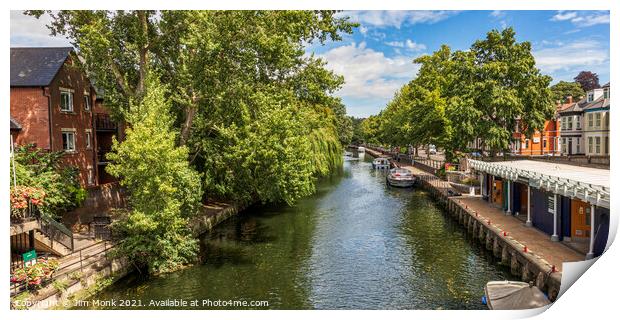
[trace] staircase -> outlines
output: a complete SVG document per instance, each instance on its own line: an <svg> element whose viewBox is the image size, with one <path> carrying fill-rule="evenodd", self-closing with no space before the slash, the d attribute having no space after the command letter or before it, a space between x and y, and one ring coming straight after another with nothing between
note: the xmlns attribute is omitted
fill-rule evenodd
<svg viewBox="0 0 620 320"><path fill-rule="evenodd" d="M74 237L72 232L62 224L50 218L44 217L39 218L39 228L35 232L35 247L36 249L38 244L42 250L52 252L60 256L65 256L74 251Z"/></svg>

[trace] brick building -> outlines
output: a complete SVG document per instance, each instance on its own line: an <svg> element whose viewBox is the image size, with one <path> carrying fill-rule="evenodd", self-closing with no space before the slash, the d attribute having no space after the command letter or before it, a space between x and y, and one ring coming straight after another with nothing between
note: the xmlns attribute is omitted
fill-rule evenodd
<svg viewBox="0 0 620 320"><path fill-rule="evenodd" d="M66 165L78 167L80 184L88 188L99 185L98 151L95 121L96 92L87 76L78 65L79 61L73 49L69 47L54 48L50 47L41 47L37 48L11 48L11 69L10 74L11 96L10 101L11 133L17 146L32 143L40 148L52 151L64 151L63 161ZM98 112L107 113L99 101Z"/></svg>

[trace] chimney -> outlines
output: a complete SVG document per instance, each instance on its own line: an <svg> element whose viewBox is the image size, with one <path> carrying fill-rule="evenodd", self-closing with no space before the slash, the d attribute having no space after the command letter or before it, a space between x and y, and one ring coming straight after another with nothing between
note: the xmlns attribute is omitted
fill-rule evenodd
<svg viewBox="0 0 620 320"><path fill-rule="evenodd" d="M573 102L573 98L572 96L568 96L567 98L567 102L568 104L572 104Z"/></svg>

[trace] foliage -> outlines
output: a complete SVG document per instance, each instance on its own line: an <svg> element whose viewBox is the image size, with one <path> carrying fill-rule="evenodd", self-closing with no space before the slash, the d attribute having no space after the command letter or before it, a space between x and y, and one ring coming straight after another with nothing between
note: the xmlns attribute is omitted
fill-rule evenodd
<svg viewBox="0 0 620 320"><path fill-rule="evenodd" d="M431 55L419 57L413 61L420 64L420 70L416 78L402 88L377 117L370 117L362 123L362 131L378 142L393 145L417 145L433 144L446 150L447 161L451 161L458 151L466 150L470 142L478 139L494 153L508 148L514 128L518 125L527 136L543 127L545 120L551 117L554 111L549 85L551 78L541 74L536 67L529 42L516 43L514 31L510 28L501 31L491 30L485 39L476 41L468 51L452 51L445 45Z"/></svg>
<svg viewBox="0 0 620 320"><path fill-rule="evenodd" d="M186 146L177 147L175 143L177 135L172 129L173 120L170 111L170 102L165 97L165 88L158 83L155 77L147 78L147 88L144 99L138 104L131 104L126 117L130 125L126 133L126 139L123 143L113 142L112 151L107 157L113 162L105 168L111 175L120 178L120 182L129 192L130 211L126 212L112 227L123 236L123 240L117 247L117 254L127 257L139 267L148 267L150 272L164 272L172 270L192 261L197 253L197 243L188 230L187 219L196 213L202 193L199 174L188 166L188 150Z"/></svg>
<svg viewBox="0 0 620 320"><path fill-rule="evenodd" d="M80 187L77 177L77 168L61 165L62 152L47 152L30 144L17 147L14 152L15 160L15 169L17 185L11 185L10 196L12 215L18 217L23 216L25 210L29 210L29 204L37 208L41 214L51 218L55 218L64 212L69 211L81 205L87 194L86 190ZM11 174L13 164L11 161Z"/></svg>
<svg viewBox="0 0 620 320"><path fill-rule="evenodd" d="M578 82L571 82L561 81L556 84L550 87L552 93L552 97L553 101L560 101L560 103L565 103L569 97L573 97L573 100L576 101L581 97L585 96L585 93L581 86Z"/></svg>
<svg viewBox="0 0 620 320"><path fill-rule="evenodd" d="M190 11L105 11L62 10L50 13L52 21L48 26L53 34L67 36L78 50L86 70L106 94L107 103L118 117L127 118L131 101L138 103L144 97L146 76L155 71L161 82L169 87L166 96L170 99L174 119L173 130L179 132L177 144L188 146L191 164L204 176L204 188L210 197L232 199L292 202L314 188L314 179L307 178L306 171L316 176L327 174L326 168L337 168L341 160L342 146L351 142L352 126L341 100L330 95L342 85L343 78L326 69L324 60L305 54L305 45L340 39L340 32L350 33L356 25L332 11ZM301 131L281 130L285 123ZM39 18L44 11L26 11ZM282 165L282 160L290 160L296 165ZM294 110L295 114L285 115L282 110ZM274 129L257 122L267 121ZM287 154L276 156L273 149ZM271 132L277 135L278 141L270 137ZM312 161L303 160L307 152ZM284 183L287 177L298 177ZM300 159L292 161L294 153ZM312 141L319 138L325 141Z"/></svg>
<svg viewBox="0 0 620 320"><path fill-rule="evenodd" d="M28 285L28 287L32 289L37 288L41 285L43 280L51 278L52 274L59 268L58 260L51 258L38 258L36 263L33 265L27 266L23 268L18 268L13 271L11 275L10 279L12 283L24 283Z"/></svg>
<svg viewBox="0 0 620 320"><path fill-rule="evenodd" d="M582 71L573 79L579 84L583 90L585 92L589 91L593 89L600 88L599 79L597 74L590 71Z"/></svg>

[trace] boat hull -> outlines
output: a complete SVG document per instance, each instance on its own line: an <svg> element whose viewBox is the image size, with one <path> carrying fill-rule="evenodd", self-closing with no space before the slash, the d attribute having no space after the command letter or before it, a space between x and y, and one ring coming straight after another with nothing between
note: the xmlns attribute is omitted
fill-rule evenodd
<svg viewBox="0 0 620 320"><path fill-rule="evenodd" d="M407 188L415 186L415 179L395 179L388 176L387 179L388 185L396 187Z"/></svg>

